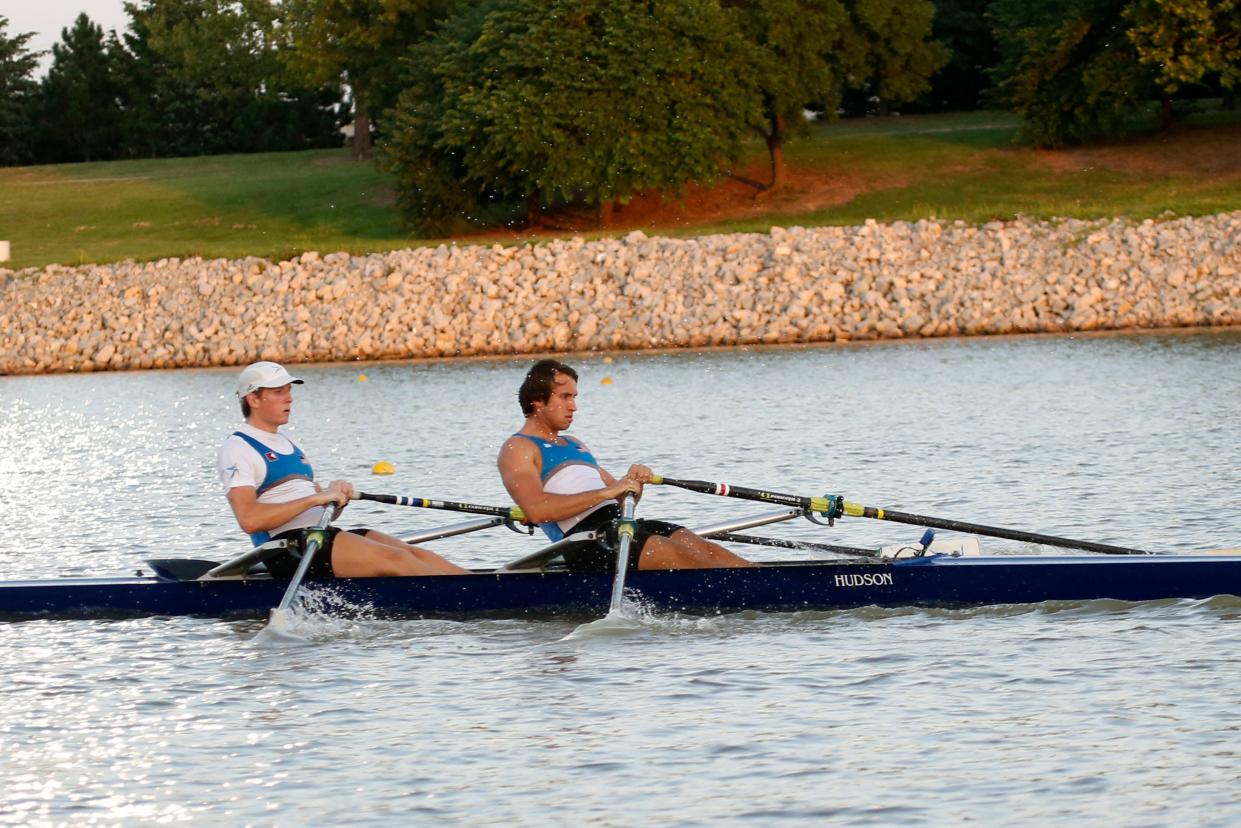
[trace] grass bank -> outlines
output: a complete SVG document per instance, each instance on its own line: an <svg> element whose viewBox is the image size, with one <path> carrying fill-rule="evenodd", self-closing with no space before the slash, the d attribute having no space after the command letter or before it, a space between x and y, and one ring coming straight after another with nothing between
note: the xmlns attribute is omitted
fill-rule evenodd
<svg viewBox="0 0 1241 828"><path fill-rule="evenodd" d="M819 125L788 146L789 185L781 192L761 194L737 179L690 191L679 201L641 195L617 213L614 232L639 227L650 233L676 235L767 230L771 225L841 225L932 217L980 222L1022 214L1033 218L1180 215L1200 215L1241 209L1241 113L1201 114L1168 133L1150 133L1089 148L1044 152L1016 145L1017 123L1011 116L984 112L866 119ZM13 242L12 268L179 256L280 258L306 250L370 252L443 241L412 239L402 232L388 179L369 164L351 162L342 150L134 161L0 169L0 238ZM541 229L538 233L499 231L466 240L507 242L570 233L574 230ZM765 177L765 152L756 142L737 170L745 178Z"/></svg>

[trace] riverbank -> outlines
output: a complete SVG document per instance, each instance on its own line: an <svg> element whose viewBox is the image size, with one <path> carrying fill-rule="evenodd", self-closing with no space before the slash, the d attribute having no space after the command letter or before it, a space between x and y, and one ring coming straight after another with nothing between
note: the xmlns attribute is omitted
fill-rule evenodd
<svg viewBox="0 0 1241 828"><path fill-rule="evenodd" d="M1241 211L1210 216L1144 221L1020 220L974 226L961 222L919 221L705 236L690 239L650 238L638 231L619 239L571 239L518 247L445 245L360 256L309 252L288 261L179 259L0 272L0 374L240 365L258 359L309 362L832 341L1139 328L1241 325Z"/></svg>

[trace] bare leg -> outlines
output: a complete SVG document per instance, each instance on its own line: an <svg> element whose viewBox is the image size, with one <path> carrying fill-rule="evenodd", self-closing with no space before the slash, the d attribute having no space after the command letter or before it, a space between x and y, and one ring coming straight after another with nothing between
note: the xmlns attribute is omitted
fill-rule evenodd
<svg viewBox="0 0 1241 828"><path fill-rule="evenodd" d="M735 553L719 544L697 535L689 530L682 528L672 534L671 539L686 546L691 547L715 562L714 566L729 567L752 567L760 565L740 557Z"/></svg>
<svg viewBox="0 0 1241 828"><path fill-rule="evenodd" d="M406 543L398 538L375 530L370 530L366 536L367 540L410 552L421 561L427 565L436 569L436 574L469 574L469 571L450 562L441 556L429 550Z"/></svg>
<svg viewBox="0 0 1241 828"><path fill-rule="evenodd" d="M738 556L726 548L693 534L682 528L669 537L652 537L646 542L638 559L639 569L682 569L738 567L752 567L757 565Z"/></svg>
<svg viewBox="0 0 1241 828"><path fill-rule="evenodd" d="M339 577L419 576L464 573L464 570L425 550L416 550L431 558L425 559L414 552L415 548L397 541L398 546L372 539L376 533L364 537L343 531L335 537L332 547L332 564L334 573Z"/></svg>

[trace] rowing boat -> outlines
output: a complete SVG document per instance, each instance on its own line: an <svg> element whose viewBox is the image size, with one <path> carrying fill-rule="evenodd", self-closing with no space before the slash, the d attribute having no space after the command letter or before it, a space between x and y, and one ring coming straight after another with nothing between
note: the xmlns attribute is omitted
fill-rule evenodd
<svg viewBox="0 0 1241 828"><path fill-rule="evenodd" d="M919 557L857 561L774 562L753 568L629 572L626 595L651 611L709 615L743 611L782 612L877 606L959 607L1055 601L1197 599L1223 594L1241 596L1241 556L1151 556L1119 559L1094 556L958 556L936 554ZM479 569L467 575L306 581L309 600L338 614L435 618L532 618L597 616L608 609L613 578L610 572L575 574L562 569L516 571ZM70 578L0 582L0 616L8 620L38 617L75 618L154 616L263 617L279 602L289 582L264 575L218 579L179 579L163 569L157 574L142 577Z"/></svg>
<svg viewBox="0 0 1241 828"><path fill-rule="evenodd" d="M624 595L649 611L709 615L746 611L779 612L845 609L866 606L964 607L1056 601L1198 599L1221 595L1241 596L1241 549L1174 555L862 506L835 496L807 497L697 481L657 478L654 482L725 496L784 505L780 510L693 529L698 535L723 541L826 552L846 558L777 561L744 568L637 570L623 579ZM617 606L617 580L611 572L573 573L558 560L568 538L496 568L471 570L468 574L389 578L333 578L305 581L306 600L334 614L436 618L592 617ZM126 577L42 579L0 582L0 619L162 616L262 617L292 592L290 581L271 577L263 562L284 549L284 541L274 541L222 562L188 559L147 561L152 573ZM983 555L974 538L936 539L932 528L914 545L874 549L757 537L741 531L800 518L828 526L844 514L1099 552L1095 555ZM524 516L518 508L363 493L357 499L490 516L425 531L404 540L416 544L504 525L517 531ZM593 539L593 532L573 536Z"/></svg>

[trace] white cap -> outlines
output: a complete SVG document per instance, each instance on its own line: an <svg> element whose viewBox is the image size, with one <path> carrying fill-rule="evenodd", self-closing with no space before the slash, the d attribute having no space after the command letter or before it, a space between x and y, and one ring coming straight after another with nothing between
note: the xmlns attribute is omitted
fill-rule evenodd
<svg viewBox="0 0 1241 828"><path fill-rule="evenodd" d="M291 384L302 384L303 380L291 376L285 368L277 363L266 361L260 361L247 366L240 374L236 391L237 396L241 398L261 388L279 388Z"/></svg>

